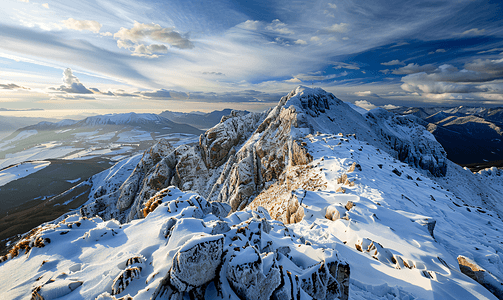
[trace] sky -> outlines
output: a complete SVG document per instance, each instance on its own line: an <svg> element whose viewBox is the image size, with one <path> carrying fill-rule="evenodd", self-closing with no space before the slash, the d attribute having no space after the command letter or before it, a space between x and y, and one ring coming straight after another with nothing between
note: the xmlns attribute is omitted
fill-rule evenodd
<svg viewBox="0 0 503 300"><path fill-rule="evenodd" d="M107 110L111 112L172 110L177 111L209 111L226 107L259 111L275 105L281 97L299 85L321 87L344 101L353 102L363 107L423 106L442 105L503 106L503 2L496 1L453 0L449 1L341 0L323 1L269 0L247 1L215 0L211 1L185 0L145 1L113 0L52 1L48 0L0 0L0 111L16 111L20 114L44 115L44 111L64 111L69 114L96 110Z"/></svg>

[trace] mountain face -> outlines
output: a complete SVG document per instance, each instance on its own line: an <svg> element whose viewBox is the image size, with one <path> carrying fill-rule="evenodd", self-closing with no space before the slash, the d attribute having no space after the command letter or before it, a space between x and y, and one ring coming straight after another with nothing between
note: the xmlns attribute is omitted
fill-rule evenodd
<svg viewBox="0 0 503 300"><path fill-rule="evenodd" d="M461 107L407 108L392 109L393 112L403 115L413 115L418 117L426 122L425 126L435 137L442 145L448 154L448 158L457 163L465 165L500 160L503 153L503 132L502 128L503 122L503 108L480 108L459 106Z"/></svg>
<svg viewBox="0 0 503 300"><path fill-rule="evenodd" d="M68 214L31 232L16 243L0 265L0 271L16 275L0 282L0 296L81 299L219 299L494 299L503 297L502 191L503 175L495 168L475 174L451 162L442 147L417 116L402 116L378 109L361 114L331 94L319 89L299 87L281 99L276 107L264 113L233 113L200 136L198 145L173 147L167 140L161 140L135 160L119 164L91 179L89 199L77 215ZM15 278L24 278L22 282L14 284Z"/></svg>
<svg viewBox="0 0 503 300"><path fill-rule="evenodd" d="M370 112L364 117L334 96L320 89L315 90L299 88L282 98L277 107L266 113L234 113L201 136L198 146L191 147L187 146L172 149L168 143L161 142L144 154L144 158L121 188L121 192L116 203L116 210L97 211L84 206L83 211L88 216L99 215L106 219L113 217L121 221L128 221L141 217L141 207L159 188L173 184L184 190L196 191L209 200L229 203L234 211L242 209L263 189L276 181L288 165L306 164L312 159L297 140L308 134L319 132L350 132L407 163L418 167L435 176L445 175L446 162L445 153L442 148L428 132L409 117L396 116L381 109Z"/></svg>

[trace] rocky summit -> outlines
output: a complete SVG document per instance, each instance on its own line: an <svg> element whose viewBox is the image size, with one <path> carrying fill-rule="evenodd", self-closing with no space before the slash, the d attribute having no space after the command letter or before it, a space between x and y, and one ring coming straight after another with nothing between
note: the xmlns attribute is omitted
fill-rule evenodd
<svg viewBox="0 0 503 300"><path fill-rule="evenodd" d="M276 107L262 113L233 112L200 136L198 145L173 147L168 141L161 139L141 156L123 161L86 181L92 186L88 202L75 213L70 213L34 229L22 237L1 260L0 272L13 275L0 281L0 299L71 299L503 299L503 229L501 201L503 197L503 173L495 168L473 173L448 160L444 149L424 126L424 121L413 115L398 115L379 108L364 113L321 89L298 87L280 99Z"/></svg>

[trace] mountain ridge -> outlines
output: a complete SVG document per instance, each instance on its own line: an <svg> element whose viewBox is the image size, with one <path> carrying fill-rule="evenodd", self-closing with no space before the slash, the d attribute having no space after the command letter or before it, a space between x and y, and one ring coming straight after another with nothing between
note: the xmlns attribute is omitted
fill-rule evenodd
<svg viewBox="0 0 503 300"><path fill-rule="evenodd" d="M44 276L33 291L43 296L58 292L68 299L100 298L115 299L131 295L138 299L156 299L200 295L200 298L235 299L270 297L277 299L327 299L332 291L341 299L440 299L495 299L503 295L503 247L499 239L503 227L500 203L503 180L502 173L494 169L475 174L449 161L442 147L415 116L399 116L379 108L362 114L324 90L299 87L280 99L276 107L263 113L233 114L200 136L199 145L174 147L163 139L145 152L139 161L114 167L93 180L89 201L80 209L80 215L63 216L19 243L16 252L25 250L31 254L27 259L11 255L0 266L0 270L27 275L32 279ZM32 284L28 282L9 288L10 282L1 282L7 291L19 295L30 293ZM202 267L192 263L195 252L207 258L204 271L192 273L191 269ZM41 267L42 254L58 253L58 262ZM470 266L480 271L474 281L466 275ZM255 278L245 288L239 278L246 278L245 273ZM64 254L67 248L77 246L77 255ZM114 175L119 169L123 170L117 180ZM102 264L105 257L113 261L109 264ZM204 249L218 249L215 255Z"/></svg>

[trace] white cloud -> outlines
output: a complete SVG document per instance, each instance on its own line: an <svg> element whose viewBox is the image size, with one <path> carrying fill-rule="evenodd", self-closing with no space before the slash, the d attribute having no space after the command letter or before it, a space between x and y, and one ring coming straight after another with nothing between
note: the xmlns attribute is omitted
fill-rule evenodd
<svg viewBox="0 0 503 300"><path fill-rule="evenodd" d="M20 2L29 3L29 0L17 0Z"/></svg>
<svg viewBox="0 0 503 300"><path fill-rule="evenodd" d="M336 4L330 3L328 3L329 8L334 9L338 8L337 7Z"/></svg>
<svg viewBox="0 0 503 300"><path fill-rule="evenodd" d="M343 33L347 31L349 24L345 23L341 23L337 24L337 23L329 27L325 27L321 32L328 33Z"/></svg>
<svg viewBox="0 0 503 300"><path fill-rule="evenodd" d="M358 65L353 63L351 64L339 62L335 62L333 68L336 69L342 69L340 68L347 69L358 70L361 68Z"/></svg>
<svg viewBox="0 0 503 300"><path fill-rule="evenodd" d="M497 85L490 83L492 80L503 77L503 70L502 66L498 66L497 62L486 60L477 60L466 65L467 68L472 68L472 70L467 69L459 70L451 65L443 65L438 68L432 73L428 74L424 72L412 74L406 76L401 79L404 83L400 86L405 91L428 95L433 94L457 94L480 93L503 93ZM482 82L490 82L487 84L479 84Z"/></svg>
<svg viewBox="0 0 503 300"><path fill-rule="evenodd" d="M248 20L238 25L239 27L250 30L257 30L259 28L260 22L258 21Z"/></svg>
<svg viewBox="0 0 503 300"><path fill-rule="evenodd" d="M400 75L412 74L422 72L431 72L435 70L436 68L435 66L431 64L420 65L413 63L411 63L407 65L398 69L392 71L393 74Z"/></svg>
<svg viewBox="0 0 503 300"><path fill-rule="evenodd" d="M86 30L91 31L97 33L99 32L102 26L99 22L92 20L76 20L72 18L70 18L67 20L60 21L63 23L66 28L79 31Z"/></svg>
<svg viewBox="0 0 503 300"><path fill-rule="evenodd" d="M306 41L299 39L293 42L296 44L303 45L307 45L308 43Z"/></svg>
<svg viewBox="0 0 503 300"><path fill-rule="evenodd" d="M102 36L112 36L114 35L110 32L104 32L99 34Z"/></svg>
<svg viewBox="0 0 503 300"><path fill-rule="evenodd" d="M362 97L379 97L378 95L370 91L361 91L353 93L357 96Z"/></svg>
<svg viewBox="0 0 503 300"><path fill-rule="evenodd" d="M398 60L392 60L392 61L381 63L381 65L389 66L396 65L404 65L406 64Z"/></svg>
<svg viewBox="0 0 503 300"><path fill-rule="evenodd" d="M460 35L465 36L473 36L482 35L484 34L486 30L484 29L472 28L474 29L467 30L460 34Z"/></svg>
<svg viewBox="0 0 503 300"><path fill-rule="evenodd" d="M118 39L118 43L119 47L123 46L130 42L137 44L147 40L151 40L168 44L173 47L181 49L190 49L194 48L193 43L185 36L183 36L172 28L164 28L157 24L148 24L140 23L135 21L133 27L129 29L122 27L118 32L114 34L114 38Z"/></svg>
<svg viewBox="0 0 503 300"><path fill-rule="evenodd" d="M371 103L366 100L356 100L354 104L359 107L363 108L367 110L370 110L378 107Z"/></svg>
<svg viewBox="0 0 503 300"><path fill-rule="evenodd" d="M381 106L383 108L387 110L390 110L395 109L400 107L401 106L397 106L392 104L389 104Z"/></svg>
<svg viewBox="0 0 503 300"><path fill-rule="evenodd" d="M137 44L134 48L132 55L145 57L156 58L159 56L153 53L165 53L169 50L168 49L165 45L159 44L153 44L145 46L144 44Z"/></svg>
<svg viewBox="0 0 503 300"><path fill-rule="evenodd" d="M295 77L292 78L288 80L285 80L285 82L292 83L299 83L303 82L299 79Z"/></svg>
<svg viewBox="0 0 503 300"><path fill-rule="evenodd" d="M267 27L266 25L266 30L268 30L276 32L282 34L294 34L294 32L288 28L286 24L282 22L278 19L274 19Z"/></svg>
<svg viewBox="0 0 503 300"><path fill-rule="evenodd" d="M50 90L63 92L67 93L78 94L93 94L93 91L90 90L85 87L79 80L75 75L74 77L72 70L68 68L64 70L63 75L63 81L64 85L62 85L58 88L49 88Z"/></svg>
<svg viewBox="0 0 503 300"><path fill-rule="evenodd" d="M495 76L496 77L503 77L503 58L501 59L494 60L486 59L477 59L469 63L465 63L465 69L478 72L490 74Z"/></svg>
<svg viewBox="0 0 503 300"><path fill-rule="evenodd" d="M310 38L310 41L316 42L320 40L321 39L317 36L314 36Z"/></svg>
<svg viewBox="0 0 503 300"><path fill-rule="evenodd" d="M390 74L391 72L391 70L389 69L383 69L385 70L380 70L378 71L384 74Z"/></svg>
<svg viewBox="0 0 503 300"><path fill-rule="evenodd" d="M47 3L45 3L41 5L43 6L43 7L47 9L49 9L49 4Z"/></svg>
<svg viewBox="0 0 503 300"><path fill-rule="evenodd" d="M444 53L447 51L444 49L437 49L436 51L432 51L427 54L431 55L437 53Z"/></svg>

